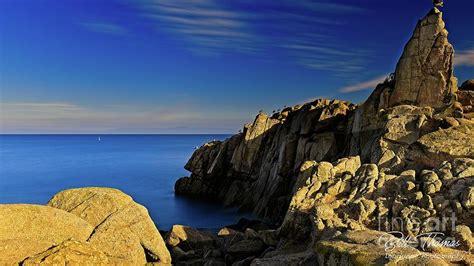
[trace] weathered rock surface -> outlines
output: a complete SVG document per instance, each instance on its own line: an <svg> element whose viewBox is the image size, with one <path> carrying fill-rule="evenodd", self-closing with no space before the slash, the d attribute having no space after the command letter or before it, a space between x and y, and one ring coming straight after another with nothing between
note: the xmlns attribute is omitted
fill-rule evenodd
<svg viewBox="0 0 474 266"><path fill-rule="evenodd" d="M420 163L434 167L445 161L450 161L456 158L465 157L474 158L474 142L472 141L474 136L474 124L469 125L463 125L446 129L441 129L437 131L427 134L416 141L420 150L417 152L412 154L411 159Z"/></svg>
<svg viewBox="0 0 474 266"><path fill-rule="evenodd" d="M46 206L22 204L0 205L0 265L37 265L41 264L52 265L131 265L144 264L150 262L168 266L171 262L171 257L160 234L149 217L146 209L133 201L131 197L116 189L104 188L83 188L66 190L55 195Z"/></svg>
<svg viewBox="0 0 474 266"><path fill-rule="evenodd" d="M86 241L93 230L93 226L81 219L71 214L61 210L45 206L20 204L13 204L11 205L0 205L0 264L16 264L31 256L41 252L68 239L75 239L79 241Z"/></svg>
<svg viewBox="0 0 474 266"><path fill-rule="evenodd" d="M99 247L102 252L111 257L123 259L132 263L143 264L147 263L147 257L153 261L158 261L164 263L171 263L171 258L169 252L166 247L162 237L149 216L147 209L133 201L131 197L116 189L104 188L82 188L78 189L72 189L63 191L55 195L48 203L49 206L67 211L83 219L91 224L94 228L93 233L89 236L88 241L92 244Z"/></svg>
<svg viewBox="0 0 474 266"><path fill-rule="evenodd" d="M284 109L281 113L277 113L270 117L264 113L260 113L252 124L245 126L242 133L234 136L223 142L214 142L206 144L195 152L185 168L192 172L191 177L180 178L176 183L175 190L177 194L181 194L219 199L229 206L238 206L252 210L256 213L268 218L282 219L288 205L295 177L300 166L306 160L329 160L337 158L342 154L345 144L345 134L348 116L356 106L342 101L323 99L300 106Z"/></svg>
<svg viewBox="0 0 474 266"><path fill-rule="evenodd" d="M436 108L442 107L448 103L453 97L454 92L457 90L457 81L453 74L453 60L454 50L452 46L448 41L448 32L445 27L441 12L435 7L426 17L420 20L397 65L395 73L395 86L390 98L389 105L393 106L401 104L410 104L420 106L428 106Z"/></svg>
<svg viewBox="0 0 474 266"><path fill-rule="evenodd" d="M102 252L98 250L91 243L68 240L59 245L51 248L41 253L28 258L24 261L22 265L38 265L42 264L47 265L101 265L124 264L123 260L116 259L107 256Z"/></svg>
<svg viewBox="0 0 474 266"><path fill-rule="evenodd" d="M218 234L219 239L211 245L196 245L183 256L177 259L178 265L209 262L210 259L234 265L436 265L469 264L474 262L474 257L472 253L473 239L471 229L474 216L474 159L458 158L448 162L444 162L433 169L420 171L406 170L397 175L387 174L379 170L376 164L361 164L359 156L339 159L335 163L308 161L303 163L293 189L294 193L282 225L276 230L256 230L243 227L238 231L227 227L220 230ZM414 238L418 235L441 231L447 236L439 238ZM444 247L442 243L451 237L460 242L454 248ZM396 230L395 236L388 233ZM409 238L407 242L403 240L405 236ZM194 229L192 234L199 235ZM418 220L423 222L417 226Z"/></svg>
<svg viewBox="0 0 474 266"><path fill-rule="evenodd" d="M431 252L423 252L409 245L396 245L398 239L386 233L375 231L353 231L337 236L330 240L324 240L317 243L315 247L319 265L439 265L468 264L473 261L474 257L472 254L468 254L451 249ZM451 260L442 261L443 254L449 258L446 254L451 254Z"/></svg>

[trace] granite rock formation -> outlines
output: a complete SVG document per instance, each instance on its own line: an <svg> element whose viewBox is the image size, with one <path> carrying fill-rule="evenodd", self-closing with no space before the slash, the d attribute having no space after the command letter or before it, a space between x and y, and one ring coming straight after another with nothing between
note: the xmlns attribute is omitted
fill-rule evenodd
<svg viewBox="0 0 474 266"><path fill-rule="evenodd" d="M453 74L453 58L454 50L452 46L448 41L448 32L445 27L445 24L442 18L442 13L438 9L434 8L426 17L420 20L397 65L395 73L395 79L396 81L394 89L390 96L389 105L392 106L403 104L410 104L420 106L428 106L436 108L441 107L452 99L453 95L457 89L457 80Z"/></svg>
<svg viewBox="0 0 474 266"><path fill-rule="evenodd" d="M170 255L159 232L148 214L146 208L133 201L131 197L118 190L109 188L82 188L78 189L72 189L63 191L55 195L48 203L49 206L67 211L78 216L94 226L94 232L88 237L88 242L92 244L100 247L102 252L111 257L120 258L134 263L145 264L148 258L154 261L169 262Z"/></svg>
<svg viewBox="0 0 474 266"><path fill-rule="evenodd" d="M67 240L73 238L79 241L86 241L93 230L93 226L81 219L67 212L46 206L19 204L14 204L10 205L0 205L0 264L16 264L21 262L30 256L44 251L55 245Z"/></svg>
<svg viewBox="0 0 474 266"><path fill-rule="evenodd" d="M137 265L151 262L169 266L171 262L171 257L159 232L150 218L146 209L142 206L133 201L131 197L116 189L102 188L81 188L68 190L58 193L49 201L48 206L28 205L0 205L0 263L10 265L22 264L27 265L50 264L57 265L75 264L82 265Z"/></svg>
<svg viewBox="0 0 474 266"><path fill-rule="evenodd" d="M463 157L472 157L473 143L467 140L472 136L472 96L469 90L456 91L453 73L453 49L447 38L447 33L441 12L434 7L419 23L401 58L394 76L379 84L367 101L359 106L344 101L320 99L314 102L287 108L270 116L261 112L252 123L244 126L243 132L222 142L218 141L205 144L195 152L185 167L192 175L176 181L175 192L179 194L217 199L228 205L249 209L263 217L281 221L286 211L299 168L305 161L331 161L350 156L359 156L362 162L375 164L385 172L396 174L407 168L418 170L435 167L443 161ZM445 146L450 140L452 144L461 141L465 147ZM424 58L423 64L405 62L417 61L413 58ZM434 77L439 78L440 82L431 83ZM406 76L412 77L413 81L407 81ZM422 91L412 91L416 87Z"/></svg>
<svg viewBox="0 0 474 266"><path fill-rule="evenodd" d="M177 181L175 187L176 193L218 199L222 201L228 206L237 205L249 209L265 217L283 218L290 198L295 176L301 164L308 160L334 160L343 154L346 143L346 134L349 114L355 109L355 105L343 101L322 99L314 102L285 109L281 112L270 116L264 113L260 113L252 124L245 125L243 132L234 136L223 142L217 141L206 144L195 152L184 168L192 172L191 177L186 177Z"/></svg>
<svg viewBox="0 0 474 266"><path fill-rule="evenodd" d="M192 175L178 180L175 186L176 194L209 198L252 211L270 224L277 227L250 231L246 228L239 230L222 229L214 242L215 256L211 260L238 265L364 265L375 264L426 265L473 264L474 260L472 253L474 221L474 119L472 81L465 82L459 90L453 72L453 48L447 38L448 34L440 11L434 8L419 22L398 63L394 74L378 85L368 99L360 107L347 102L323 99L289 108L270 116L261 112L251 124L245 125L242 132L222 142L216 141L205 144L195 152L185 167ZM417 245L387 249L378 242L381 238L390 243L397 237L387 235L386 231L397 231L401 234L419 240ZM446 247L444 240L416 236L440 229L448 237L455 238L459 245ZM450 217L457 219L455 226L439 228L431 222ZM193 257L182 256L176 261L185 264L194 261L209 262L209 257L197 255ZM201 246L199 254L205 254L208 249Z"/></svg>

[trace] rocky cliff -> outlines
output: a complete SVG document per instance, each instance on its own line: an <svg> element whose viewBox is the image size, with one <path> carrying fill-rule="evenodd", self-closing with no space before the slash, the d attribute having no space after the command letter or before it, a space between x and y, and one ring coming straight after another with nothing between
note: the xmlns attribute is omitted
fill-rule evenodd
<svg viewBox="0 0 474 266"><path fill-rule="evenodd" d="M354 111L355 105L342 101L319 100L303 105L285 109L280 113L269 116L264 113L260 113L252 124L245 126L242 133L234 136L223 142L212 142L204 145L194 153L185 168L192 172L191 177L182 178L176 183L175 188L177 194L190 194L195 196L208 197L221 200L227 205L237 205L251 210L266 217L271 217L282 219L289 202L296 175L302 163L308 160L333 160L342 156L347 145L346 135L349 115Z"/></svg>
<svg viewBox="0 0 474 266"><path fill-rule="evenodd" d="M271 116L264 113L258 114L253 123L244 126L243 132L222 142L218 141L205 144L195 152L185 167L192 175L181 179L175 185L175 193L217 199L228 205L239 206L267 218L282 218L287 209L298 171L305 161L334 161L343 157L359 155L363 163L374 163L385 172L400 173L403 169L412 168L418 170L439 165L442 161L462 157L474 157L470 140L472 136L472 116L466 112L472 112L472 92L457 92L452 62L454 51L447 38L448 34L440 11L435 8L419 22L413 35L405 48L394 75L378 86L366 102L359 106L344 101L323 99L285 109ZM465 147L438 145L447 141L467 143ZM458 125L460 129L447 129Z"/></svg>
<svg viewBox="0 0 474 266"><path fill-rule="evenodd" d="M269 264L302 263L309 259L322 265L357 264L382 264L398 261L387 259L387 251L373 242L391 228L413 237L437 229L427 224L419 225L415 222L456 215L458 227L447 228L445 233L461 240L464 252L472 250L474 171L474 133L472 81L465 82L459 90L453 72L454 49L448 41L448 34L440 11L434 8L419 22L398 63L394 74L378 85L368 99L359 106L343 101L323 99L289 108L270 116L264 113L258 114L253 123L245 126L242 132L222 142L216 141L205 144L196 151L185 167L192 175L178 179L175 185L176 194L210 198L224 202L227 206L236 206L252 211L261 217L278 225L278 230L261 231L259 239L267 244L269 237L276 251L262 253L251 261L256 265ZM408 256L399 263L472 263L472 256L449 249L440 249L422 250L415 248L401 248L394 251ZM390 228L380 226L379 220L390 221L396 218L404 223ZM439 259L439 253L454 252L458 259Z"/></svg>

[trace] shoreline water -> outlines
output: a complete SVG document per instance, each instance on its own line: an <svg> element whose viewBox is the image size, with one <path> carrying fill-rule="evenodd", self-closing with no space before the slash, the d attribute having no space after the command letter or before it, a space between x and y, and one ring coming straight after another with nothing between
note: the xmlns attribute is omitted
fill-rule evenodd
<svg viewBox="0 0 474 266"><path fill-rule="evenodd" d="M65 189L90 186L115 187L129 194L138 202L147 207L153 219L160 229L169 230L173 224L185 224L201 228L216 228L236 222L240 217L250 217L250 215L238 213L235 208L225 208L218 203L204 202L189 199L185 197L174 197L174 181L188 173L183 167L195 148L208 141L225 138L229 135L177 135L169 134L109 135L85 134L63 135L8 135L2 134L0 138L0 161L2 165L0 169L0 203L16 203L45 204L55 194ZM101 142L96 138L102 135Z"/></svg>

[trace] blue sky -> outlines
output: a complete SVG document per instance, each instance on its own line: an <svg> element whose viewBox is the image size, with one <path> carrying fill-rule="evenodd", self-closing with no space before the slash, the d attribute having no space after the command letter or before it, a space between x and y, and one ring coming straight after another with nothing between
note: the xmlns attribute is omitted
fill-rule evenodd
<svg viewBox="0 0 474 266"><path fill-rule="evenodd" d="M343 99L357 103L363 101L377 82L394 70L397 61L419 18L426 14L432 5L430 0L411 1L407 0L394 1L366 0L355 1L293 0L236 0L232 1L192 0L72 0L68 1L34 0L0 0L0 131L4 133L232 133L241 128L243 123L250 122L260 109L269 112L276 109L322 97ZM448 1L444 9L444 15L450 35L450 42L455 46L457 67L455 73L461 82L474 76L474 33L472 13L474 1Z"/></svg>

